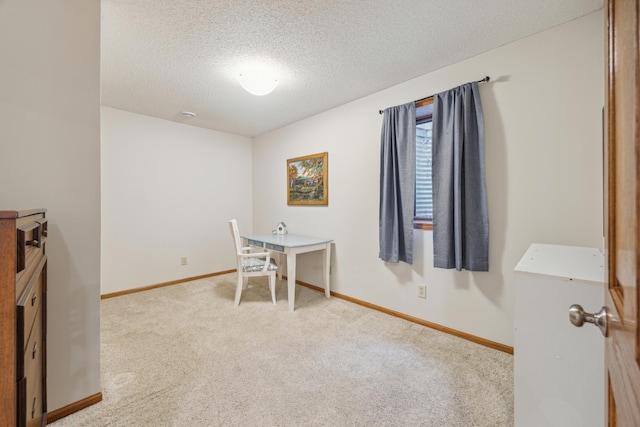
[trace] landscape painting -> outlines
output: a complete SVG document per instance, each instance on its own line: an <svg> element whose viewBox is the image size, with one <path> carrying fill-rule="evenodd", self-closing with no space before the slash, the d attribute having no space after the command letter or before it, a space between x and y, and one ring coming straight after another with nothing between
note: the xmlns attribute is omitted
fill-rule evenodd
<svg viewBox="0 0 640 427"><path fill-rule="evenodd" d="M326 152L290 159L287 160L287 195L288 205L328 205L328 153Z"/></svg>

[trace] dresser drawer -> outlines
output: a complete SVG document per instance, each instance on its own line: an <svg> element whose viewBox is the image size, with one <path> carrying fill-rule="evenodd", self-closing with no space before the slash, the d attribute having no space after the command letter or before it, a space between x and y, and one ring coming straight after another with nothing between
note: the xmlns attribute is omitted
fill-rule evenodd
<svg viewBox="0 0 640 427"><path fill-rule="evenodd" d="M27 427L36 426L40 427L42 423L44 396L43 392L42 369L42 363L40 362L35 364L35 369L30 376L27 376L26 381L27 382L26 397L25 401L26 405L24 414L26 422L25 424Z"/></svg>
<svg viewBox="0 0 640 427"><path fill-rule="evenodd" d="M17 311L16 315L17 337L17 344L19 352L23 352L26 347L27 341L34 322L34 319L44 297L43 293L45 288L45 274L43 274L46 267L47 258L43 257L40 261L34 273L31 277L22 293L18 299L16 306Z"/></svg>
<svg viewBox="0 0 640 427"><path fill-rule="evenodd" d="M35 319L26 350L19 355L18 360L18 370L21 371L17 385L18 419L17 426L41 426L44 404L43 381L43 367L44 349L42 331L42 315L43 310L38 310Z"/></svg>
<svg viewBox="0 0 640 427"><path fill-rule="evenodd" d="M36 369L37 365L41 365L42 360L41 356L43 348L42 339L42 310L38 310L28 342L24 350L25 376L30 377Z"/></svg>
<svg viewBox="0 0 640 427"><path fill-rule="evenodd" d="M44 410L46 404L45 399L42 364L34 364L31 374L27 377L23 377L17 384L18 400L17 398L18 407L17 409L18 413L16 426L21 427L42 426Z"/></svg>
<svg viewBox="0 0 640 427"><path fill-rule="evenodd" d="M21 356L17 357L17 361L16 365L17 369L17 378L19 379L24 376L31 377L35 371L37 365L42 364L42 358L41 356L44 350L42 327L42 311L44 310L39 309L36 314L26 345L18 350Z"/></svg>
<svg viewBox="0 0 640 427"><path fill-rule="evenodd" d="M22 218L23 223L18 225L17 232L17 247L16 245L17 258L16 273L22 272L27 265L28 261L35 249L41 248L44 241L47 235L47 221L42 214L38 214Z"/></svg>
<svg viewBox="0 0 640 427"><path fill-rule="evenodd" d="M45 256L45 248L46 238L40 236L38 241L40 246L27 247L30 245L25 244L25 251L17 254L17 262L19 270L16 275L15 295L17 297L21 296L34 274L36 274L36 270L40 268L40 264Z"/></svg>

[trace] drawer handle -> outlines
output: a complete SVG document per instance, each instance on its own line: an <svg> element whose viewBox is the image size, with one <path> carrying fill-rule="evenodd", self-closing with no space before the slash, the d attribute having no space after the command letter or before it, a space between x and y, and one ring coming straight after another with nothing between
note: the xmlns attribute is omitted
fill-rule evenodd
<svg viewBox="0 0 640 427"><path fill-rule="evenodd" d="M35 359L36 354L37 350L37 342L38 341L34 342L34 345L32 351L32 359Z"/></svg>
<svg viewBox="0 0 640 427"><path fill-rule="evenodd" d="M32 420L35 416L36 408L36 397L34 397L33 400L31 414L31 415Z"/></svg>
<svg viewBox="0 0 640 427"><path fill-rule="evenodd" d="M39 243L38 240L33 239L35 240L30 240L26 241L26 245L36 246L37 247Z"/></svg>
<svg viewBox="0 0 640 427"><path fill-rule="evenodd" d="M34 293L31 300L31 305L34 306L37 299L37 293Z"/></svg>

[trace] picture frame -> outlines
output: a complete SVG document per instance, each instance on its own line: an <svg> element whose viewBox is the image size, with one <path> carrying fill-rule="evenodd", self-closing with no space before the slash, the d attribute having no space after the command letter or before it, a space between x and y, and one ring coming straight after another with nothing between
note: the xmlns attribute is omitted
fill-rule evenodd
<svg viewBox="0 0 640 427"><path fill-rule="evenodd" d="M319 153L295 158L287 159L287 205L328 205L328 152Z"/></svg>

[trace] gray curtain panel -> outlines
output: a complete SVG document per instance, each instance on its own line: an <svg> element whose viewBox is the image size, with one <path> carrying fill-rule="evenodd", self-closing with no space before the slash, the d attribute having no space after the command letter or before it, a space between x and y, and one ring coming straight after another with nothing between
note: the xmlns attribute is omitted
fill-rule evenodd
<svg viewBox="0 0 640 427"><path fill-rule="evenodd" d="M412 264L413 258L413 222L415 199L415 149L416 139L415 104L412 102L384 110L383 123L381 134L380 198L379 221L379 243L380 247L379 256L382 260L396 263L400 261Z"/></svg>
<svg viewBox="0 0 640 427"><path fill-rule="evenodd" d="M433 172L433 221L434 267L459 270L488 271L489 224L485 180L484 155L484 129L482 108L477 83L472 82L438 94L434 96L432 174Z"/></svg>

